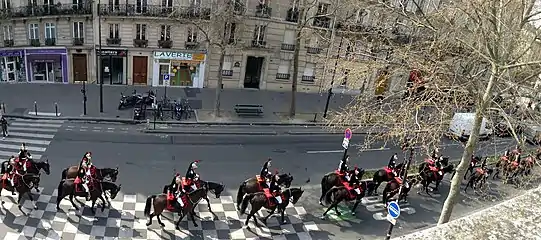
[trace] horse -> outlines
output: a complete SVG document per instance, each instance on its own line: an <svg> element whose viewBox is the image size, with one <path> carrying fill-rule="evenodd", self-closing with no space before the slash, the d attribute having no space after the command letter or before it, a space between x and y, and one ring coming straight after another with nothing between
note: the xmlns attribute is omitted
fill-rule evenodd
<svg viewBox="0 0 541 240"><path fill-rule="evenodd" d="M372 190L374 195L377 195L377 190L382 182L387 182L393 179L396 176L389 176L393 173L388 173L388 171L384 168L385 169L380 169L374 173L373 177L374 187L373 189L369 189L367 196L368 195L372 195ZM396 165L394 169L395 169L397 176L400 176L402 171L403 171L405 165L404 163L400 163Z"/></svg>
<svg viewBox="0 0 541 240"><path fill-rule="evenodd" d="M198 226L193 215L194 211L194 208L199 201L207 195L208 189L203 185L202 187L192 192L186 194L188 200L182 209L177 203L173 204L175 212L179 213L179 218L175 225L177 230L181 230L179 225L182 220L184 216L190 214L194 226L197 227ZM144 215L149 218L145 226L151 226L153 217L156 216L159 224L163 227L166 225L161 222L160 216L163 211L167 208L168 199L167 194L163 194L156 195L152 195L147 198L144 210ZM152 206L154 210L151 214L150 211Z"/></svg>
<svg viewBox="0 0 541 240"><path fill-rule="evenodd" d="M221 193L225 190L225 185L219 183L207 181L198 180L198 185L200 186L205 185L208 190L208 192L206 193L214 193L215 197L216 198L220 198ZM207 194L203 198L207 203L209 211L212 213L211 204ZM170 186L170 185L165 185L163 189L162 193L166 194L168 190ZM195 215L195 213L192 214Z"/></svg>
<svg viewBox="0 0 541 240"><path fill-rule="evenodd" d="M525 159L521 161L521 165L523 166L521 173L522 176L527 176L531 174L531 170L532 170L536 162L535 158L533 156L529 155L529 156L525 158Z"/></svg>
<svg viewBox="0 0 541 240"><path fill-rule="evenodd" d="M436 172L431 170L432 169L427 168L419 173L419 176L422 178L421 183L426 193L430 196L429 189L429 185L433 182L435 182L435 187L432 191L438 191L439 184L441 183L445 174L448 173L454 172L454 166L453 164L449 164L441 168L437 168L440 169ZM420 192L417 193L420 194Z"/></svg>
<svg viewBox="0 0 541 240"><path fill-rule="evenodd" d="M467 193L467 190L470 186L474 191L480 188L482 184L486 184L487 182L488 177L492 174L494 170L491 168L484 170L480 168L476 168L475 171L470 176L467 183L465 188L464 189L464 193Z"/></svg>
<svg viewBox="0 0 541 240"><path fill-rule="evenodd" d="M274 202L274 197L269 198L264 192L259 192L247 194L242 201L242 205L240 211L241 215L245 215L248 204L252 205L249 213L245 222L245 226L249 228L248 224L250 219L253 218L256 226L260 227L255 214L263 207L269 210L269 215L263 218L262 222L266 224L268 219L277 209L281 214L281 223L286 223L284 215L285 214L285 210L289 203L296 204L304 192L301 188L289 188L281 191L282 197L282 203L278 204Z"/></svg>
<svg viewBox="0 0 541 240"><path fill-rule="evenodd" d="M100 181L94 178L93 188L90 183L89 186L90 200L92 201L91 210L95 215L95 203L98 198L103 202L105 202L102 195L104 191L111 191L111 199L114 199L120 190L121 188L121 184L117 186L115 183L107 181ZM73 201L74 197L86 197L87 193L83 190L79 191L76 190L76 187L82 188L82 186L76 186L75 179L62 179L57 187L58 191L58 194L56 202L57 210L61 210L59 205L61 200L68 196L71 203L74 208L78 211L79 209ZM102 204L101 211L103 212L106 204Z"/></svg>
<svg viewBox="0 0 541 240"><path fill-rule="evenodd" d="M509 165L511 161L510 161L509 157L502 156L499 161L496 162L496 169L493 176L493 180L497 178L498 177L499 179L499 175L502 170L503 172L505 168Z"/></svg>
<svg viewBox="0 0 541 240"><path fill-rule="evenodd" d="M112 182L116 182L117 181L118 173L119 175L118 167L114 168L95 168L94 166L95 172L95 176L94 176L98 181L102 181L106 178L109 178ZM72 166L68 168L65 168L62 172L61 180L75 178L77 177L78 166ZM110 200L105 191L104 190L103 194L104 198L110 207L110 204L111 206ZM81 203L78 199L77 202Z"/></svg>
<svg viewBox="0 0 541 240"><path fill-rule="evenodd" d="M368 184L373 184L372 182L366 183L368 182L361 181L358 186L360 189L360 194L351 193L345 186L335 186L330 189L327 192L324 197L325 203L329 205L327 209L320 218L325 219L326 214L332 209L334 208L336 215L340 216L341 214L337 207L340 202L345 201L350 201L355 200L354 205L351 210L352 215L355 215L355 211L358 205L362 199L365 195L368 188L369 188Z"/></svg>
<svg viewBox="0 0 541 240"><path fill-rule="evenodd" d="M29 165L26 172L32 174L38 175L40 178L41 172L42 169L47 175L50 175L50 165L48 159L45 161L36 161L28 159L26 164ZM4 174L8 172L8 169L12 168L11 164L7 161L3 161L1 164L1 168L0 173ZM36 192L40 192L39 188L39 184L35 185L34 186L34 190L35 188Z"/></svg>
<svg viewBox="0 0 541 240"><path fill-rule="evenodd" d="M319 200L319 204L323 206L322 202L325 195L332 187L338 187L343 186L341 178L341 176L335 171L328 173L324 175L321 181L321 195ZM364 176L365 170L361 168L357 170L360 172L356 175L357 179L362 180L363 174ZM353 169L347 172L351 175L355 175L355 169Z"/></svg>
<svg viewBox="0 0 541 240"><path fill-rule="evenodd" d="M392 181L387 182L382 194L382 201L386 207L388 203L391 198L397 194L400 190L400 186L403 184L404 186L400 195L398 201L402 200L406 203L408 202L407 199L408 194L411 189L411 187L417 184L418 179L416 178L409 178L411 179L406 178L406 180L401 183L393 179Z"/></svg>
<svg viewBox="0 0 541 240"><path fill-rule="evenodd" d="M2 183L0 186L0 194L3 189L5 189L12 192L16 191L19 193L17 202L19 210L23 212L22 208L21 201L23 195L27 194L29 199L33 202L33 207L36 211L38 209L30 191L35 185L39 185L40 179L38 175L29 173L22 175L17 175L14 180L16 185L14 187L10 184L8 179L2 177ZM2 199L2 205L6 202Z"/></svg>
<svg viewBox="0 0 541 240"><path fill-rule="evenodd" d="M263 189L260 185L260 184L256 178L257 177L252 177L242 182L238 189L237 196L237 209L240 210L240 206L242 202L244 195L247 194L261 192L263 191ZM278 186L285 186L283 187L288 188L290 187L293 180L293 176L292 175L288 173L289 174L282 174L278 176L279 178L277 182Z"/></svg>
<svg viewBox="0 0 541 240"><path fill-rule="evenodd" d="M466 172L464 175L463 180L466 180L469 172L470 175L474 173L473 172L477 163L481 161L481 157L477 156L473 157L472 156L470 163ZM484 157L487 158L489 157ZM485 160L486 162L486 159Z"/></svg>

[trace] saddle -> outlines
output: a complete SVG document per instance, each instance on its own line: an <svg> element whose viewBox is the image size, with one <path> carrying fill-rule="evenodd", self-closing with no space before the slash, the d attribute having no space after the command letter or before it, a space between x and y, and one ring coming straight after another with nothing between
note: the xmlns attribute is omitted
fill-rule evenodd
<svg viewBox="0 0 541 240"><path fill-rule="evenodd" d="M486 171L481 168L477 168L476 171L476 172L482 175L484 175Z"/></svg>
<svg viewBox="0 0 541 240"><path fill-rule="evenodd" d="M276 202L274 200L275 197L280 196L282 199L283 202L284 198L284 197L282 193L281 192L275 193L270 192L270 189L266 188L263 191L266 197L270 207L272 207L276 206Z"/></svg>
<svg viewBox="0 0 541 240"><path fill-rule="evenodd" d="M403 180L399 177L394 177L394 179L400 186L403 182Z"/></svg>
<svg viewBox="0 0 541 240"><path fill-rule="evenodd" d="M428 166L430 171L434 172L438 172L440 170L436 167L432 166Z"/></svg>
<svg viewBox="0 0 541 240"><path fill-rule="evenodd" d="M170 211L175 211L174 203L178 200L177 199L173 193L169 192L166 199L167 200L166 209ZM183 194L181 197L181 199L184 204L184 206L187 206L188 202L188 198L187 194Z"/></svg>
<svg viewBox="0 0 541 240"><path fill-rule="evenodd" d="M425 162L429 164L430 165L435 165L435 161L432 159L425 159Z"/></svg>
<svg viewBox="0 0 541 240"><path fill-rule="evenodd" d="M78 192L85 192L85 190L82 185L83 183L82 179L78 176L74 179L75 189L75 191ZM87 183L88 188L90 193L94 188L94 183L93 179L89 179Z"/></svg>
<svg viewBox="0 0 541 240"><path fill-rule="evenodd" d="M192 180L188 178L184 177L183 178L182 176L181 181L182 186L184 189L189 188L191 189L192 185L194 184ZM200 187L198 183L195 183L196 187L198 188Z"/></svg>
<svg viewBox="0 0 541 240"><path fill-rule="evenodd" d="M389 178L393 176L394 172L393 174L393 169L392 169L387 166L383 168L385 169L384 170Z"/></svg>

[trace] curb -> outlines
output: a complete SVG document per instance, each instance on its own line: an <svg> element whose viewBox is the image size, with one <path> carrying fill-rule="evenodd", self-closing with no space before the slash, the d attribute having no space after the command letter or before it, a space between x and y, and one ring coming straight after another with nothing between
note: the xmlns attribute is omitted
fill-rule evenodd
<svg viewBox="0 0 541 240"><path fill-rule="evenodd" d="M141 131L144 133L167 134L189 134L212 135L264 135L269 136L278 135L278 133L274 131L227 131L221 130L213 131L205 130L203 131L195 129L193 131L187 130L176 130L162 129L164 130L158 129L145 129Z"/></svg>

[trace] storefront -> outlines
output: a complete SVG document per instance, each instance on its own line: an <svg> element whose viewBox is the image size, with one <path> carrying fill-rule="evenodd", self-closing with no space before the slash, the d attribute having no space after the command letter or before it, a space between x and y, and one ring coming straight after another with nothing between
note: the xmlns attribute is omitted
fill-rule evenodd
<svg viewBox="0 0 541 240"><path fill-rule="evenodd" d="M101 53L99 50L96 50L99 57L101 54L101 74L104 84L126 84L126 75L127 55L127 50L123 49L101 49Z"/></svg>
<svg viewBox="0 0 541 240"><path fill-rule="evenodd" d="M67 48L32 48L25 50L27 67L27 76L30 82L67 83L68 83L68 69Z"/></svg>
<svg viewBox="0 0 541 240"><path fill-rule="evenodd" d="M27 78L26 77L26 65L24 59L25 53L24 55L24 50L0 50L0 82L25 82Z"/></svg>
<svg viewBox="0 0 541 240"><path fill-rule="evenodd" d="M153 64L153 75L152 86L162 86L166 85L171 86L178 86L199 88L203 88L205 68L205 63L206 57L205 53L174 52L172 51L155 51L153 55L154 59ZM164 81L164 76L169 74L169 81Z"/></svg>

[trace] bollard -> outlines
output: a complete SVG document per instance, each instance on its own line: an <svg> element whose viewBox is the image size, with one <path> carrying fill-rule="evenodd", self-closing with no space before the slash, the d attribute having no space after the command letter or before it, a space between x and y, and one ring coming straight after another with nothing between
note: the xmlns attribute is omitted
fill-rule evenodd
<svg viewBox="0 0 541 240"><path fill-rule="evenodd" d="M35 114L37 117L38 113L37 106L37 102L35 100L34 105Z"/></svg>
<svg viewBox="0 0 541 240"><path fill-rule="evenodd" d="M150 118L149 120L147 117L146 122L147 129L150 129Z"/></svg>
<svg viewBox="0 0 541 240"><path fill-rule="evenodd" d="M313 122L315 123L317 121L317 117L318 113L315 113L314 116Z"/></svg>
<svg viewBox="0 0 541 240"><path fill-rule="evenodd" d="M55 101L55 116L58 117L58 105Z"/></svg>
<svg viewBox="0 0 541 240"><path fill-rule="evenodd" d="M2 102L0 106L4 114L6 113L6 110L5 103Z"/></svg>

